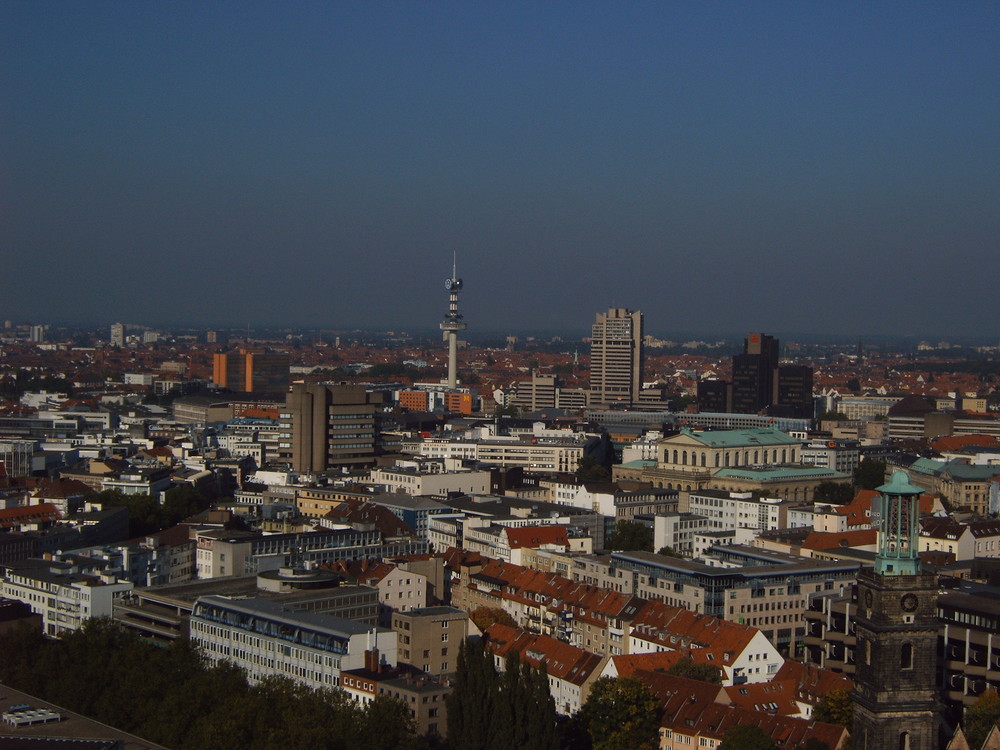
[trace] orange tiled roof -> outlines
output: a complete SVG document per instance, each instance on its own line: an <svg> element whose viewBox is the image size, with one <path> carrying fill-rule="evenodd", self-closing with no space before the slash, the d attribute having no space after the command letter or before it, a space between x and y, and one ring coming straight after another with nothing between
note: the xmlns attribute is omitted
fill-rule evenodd
<svg viewBox="0 0 1000 750"><path fill-rule="evenodd" d="M823 550L874 545L877 541L877 529L857 529L843 532L811 532L801 544L804 549Z"/></svg>
<svg viewBox="0 0 1000 750"><path fill-rule="evenodd" d="M929 442L930 446L935 450L939 452L953 451L960 450L968 446L993 446L998 444L997 436L985 434L974 434L972 435L952 436L940 437Z"/></svg>
<svg viewBox="0 0 1000 750"><path fill-rule="evenodd" d="M801 712L796 701L796 686L793 680L773 681L747 684L726 688L726 692L734 704L746 709L771 713L782 716L793 716Z"/></svg>
<svg viewBox="0 0 1000 750"><path fill-rule="evenodd" d="M48 502L35 505L22 506L0 510L0 527L9 528L22 523L33 523L59 520L61 516L57 508Z"/></svg>
<svg viewBox="0 0 1000 750"><path fill-rule="evenodd" d="M757 628L690 611L684 608L671 606L656 600L647 602L633 622L632 636L675 649L690 648L692 659L717 665L731 665L738 657L758 632ZM709 652L714 656L710 661L706 656Z"/></svg>
<svg viewBox="0 0 1000 750"><path fill-rule="evenodd" d="M546 673L550 676L580 685L590 677L601 661L601 657L569 644L544 635L535 635L501 624L494 624L489 627L485 634L487 649L498 656L505 657L512 652L517 654L520 661L528 664L534 668L540 668L544 665Z"/></svg>
<svg viewBox="0 0 1000 750"><path fill-rule="evenodd" d="M568 548L569 543L566 528L560 525L536 525L511 528L506 529L508 542L511 549L526 548L536 548L544 544L560 545Z"/></svg>
<svg viewBox="0 0 1000 750"><path fill-rule="evenodd" d="M786 660L782 666L774 676L773 681L789 681L795 684L797 697L800 701L814 705L820 701L829 691L836 689L850 690L853 686L853 680L843 674L814 665L792 660Z"/></svg>

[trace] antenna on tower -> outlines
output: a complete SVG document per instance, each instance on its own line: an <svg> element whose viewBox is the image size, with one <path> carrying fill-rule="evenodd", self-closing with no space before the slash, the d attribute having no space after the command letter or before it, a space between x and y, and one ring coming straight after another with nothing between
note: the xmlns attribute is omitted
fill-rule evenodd
<svg viewBox="0 0 1000 750"><path fill-rule="evenodd" d="M457 386L457 332L466 328L466 324L462 320L458 304L459 294L462 290L462 281L457 275L457 252L453 252L453 269L451 277L444 282L449 293L449 308L440 327L449 346L448 377L448 387L454 390Z"/></svg>

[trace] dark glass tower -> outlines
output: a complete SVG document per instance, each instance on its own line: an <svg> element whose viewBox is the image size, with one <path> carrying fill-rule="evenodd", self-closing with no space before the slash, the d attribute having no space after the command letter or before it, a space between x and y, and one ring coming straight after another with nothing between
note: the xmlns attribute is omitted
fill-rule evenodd
<svg viewBox="0 0 1000 750"><path fill-rule="evenodd" d="M732 357L732 412L744 414L757 414L775 402L775 380L779 356L779 343L777 339L761 333L751 333L744 341L744 353Z"/></svg>

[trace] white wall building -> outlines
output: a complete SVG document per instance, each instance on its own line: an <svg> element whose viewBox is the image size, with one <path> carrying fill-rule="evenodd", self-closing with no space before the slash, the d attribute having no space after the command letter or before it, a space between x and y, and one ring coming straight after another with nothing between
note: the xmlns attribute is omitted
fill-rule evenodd
<svg viewBox="0 0 1000 750"><path fill-rule="evenodd" d="M79 629L88 618L95 617L112 617L112 599L133 589L132 582L119 581L112 575L97 575L82 573L78 567L60 562L33 559L16 565L4 566L0 594L4 598L14 599L27 603L35 613L42 615L45 635L56 636Z"/></svg>
<svg viewBox="0 0 1000 750"><path fill-rule="evenodd" d="M339 686L341 670L363 668L364 652L376 638L382 659L391 666L396 665L396 636L391 630L375 628L350 620L323 614L302 611L269 600L255 599L233 599L221 596L207 596L198 598L190 619L190 637L212 661L229 660L245 670L250 681L256 683L271 675L285 676L314 689Z"/></svg>
<svg viewBox="0 0 1000 750"><path fill-rule="evenodd" d="M372 469L370 476L370 482L384 486L388 492L445 497L452 491L466 494L488 494L492 485L489 471L432 471L393 467Z"/></svg>
<svg viewBox="0 0 1000 750"><path fill-rule="evenodd" d="M729 492L721 490L700 490L689 493L689 512L709 518L710 527L719 530L742 529L754 529L760 531L782 528L786 519L784 511L787 504L783 500L769 498L757 499L752 493Z"/></svg>

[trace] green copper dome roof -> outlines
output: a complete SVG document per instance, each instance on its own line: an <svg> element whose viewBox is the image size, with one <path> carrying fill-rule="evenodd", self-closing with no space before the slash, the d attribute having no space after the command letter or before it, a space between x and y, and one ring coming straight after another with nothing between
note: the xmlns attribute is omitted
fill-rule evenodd
<svg viewBox="0 0 1000 750"><path fill-rule="evenodd" d="M876 491L883 495L918 495L925 491L924 489L911 483L906 472L899 470L895 470L889 482L877 488Z"/></svg>

